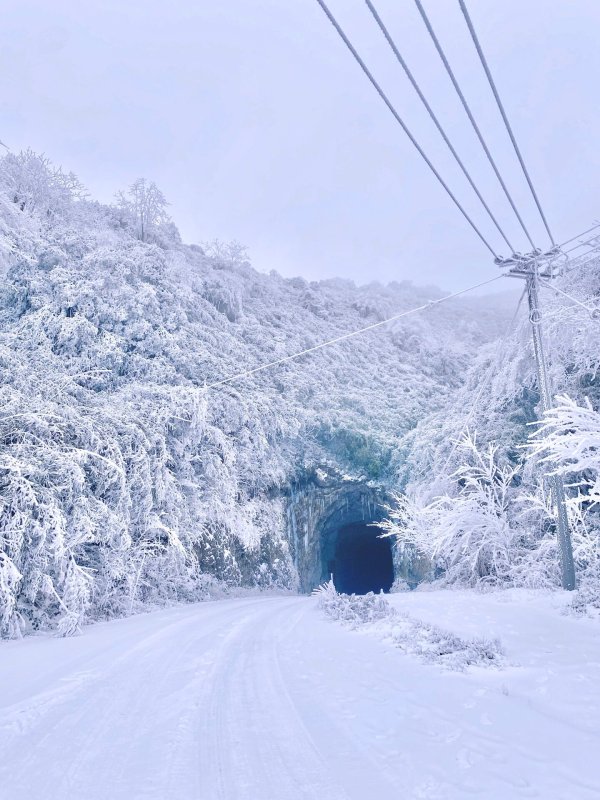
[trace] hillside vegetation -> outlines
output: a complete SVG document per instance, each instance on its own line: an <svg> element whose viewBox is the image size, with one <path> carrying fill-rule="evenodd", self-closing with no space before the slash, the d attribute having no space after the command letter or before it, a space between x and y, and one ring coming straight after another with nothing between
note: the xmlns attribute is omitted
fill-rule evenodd
<svg viewBox="0 0 600 800"><path fill-rule="evenodd" d="M573 607L600 609L600 259L597 241L580 258L562 262L562 275L541 285L546 357L554 405L545 415L539 397L526 299L507 336L491 347L480 350L467 370L465 382L444 406L417 423L407 438L408 457L400 468L399 479L406 491L399 499L389 529L401 547L431 563L431 576L447 584L478 587L519 586L555 588L561 585L556 534L557 507L547 476L556 473L564 475L569 522L579 591Z"/></svg>
<svg viewBox="0 0 600 800"><path fill-rule="evenodd" d="M110 207L89 200L76 178L31 151L0 160L0 260L4 274L0 292L0 630L10 636L41 628L55 628L68 634L86 620L125 614L148 604L204 597L216 584L294 587L297 579L284 520L285 489L290 482L325 462L366 480L394 483L405 460L411 431L461 386L465 370L482 344L497 335L506 315L500 304L485 311L478 300L453 301L276 368L207 391L203 386L361 327L440 296L438 289L419 289L407 283L358 287L344 280L312 282L256 272L239 244L184 245L166 212L166 202L154 185L139 180Z"/></svg>

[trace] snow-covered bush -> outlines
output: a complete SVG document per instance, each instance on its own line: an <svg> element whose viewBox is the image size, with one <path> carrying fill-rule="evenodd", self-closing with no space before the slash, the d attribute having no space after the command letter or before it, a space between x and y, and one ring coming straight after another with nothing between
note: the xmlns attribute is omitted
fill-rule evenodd
<svg viewBox="0 0 600 800"><path fill-rule="evenodd" d="M395 577L392 585L390 589L390 593L393 594L409 591L412 589L406 580L400 577Z"/></svg>
<svg viewBox="0 0 600 800"><path fill-rule="evenodd" d="M437 664L447 669L461 671L470 666L488 666L499 667L504 665L504 650L500 640L481 637L463 638L449 631L413 618L405 614L396 614L391 619L389 634L390 640L405 653L417 656L427 663Z"/></svg>
<svg viewBox="0 0 600 800"><path fill-rule="evenodd" d="M425 556L431 563L435 574L443 575L444 582L465 585L497 585L510 579L512 554L516 534L510 518L509 505L517 468L498 463L497 448L490 444L484 452L479 448L475 437L468 434L457 444L465 459L453 474L454 491L421 503L416 497L398 496L396 508L390 509L389 518L381 525L388 534L394 536L397 547L402 547L405 555L412 552L418 557Z"/></svg>
<svg viewBox="0 0 600 800"><path fill-rule="evenodd" d="M413 617L392 607L383 595L368 594L363 596L341 594L337 592L332 579L318 588L313 594L318 600L318 607L328 618L339 621L353 629L361 628L391 642L405 653L417 656L426 663L434 663L452 670L461 671L470 666L502 666L504 662L504 650L499 640L479 637L464 639L452 633Z"/></svg>
<svg viewBox="0 0 600 800"><path fill-rule="evenodd" d="M350 595L338 593L332 579L318 587L312 594L318 598L318 606L328 617L356 626L384 618L390 615L391 609L383 594L375 594L371 592L364 595Z"/></svg>
<svg viewBox="0 0 600 800"><path fill-rule="evenodd" d="M600 619L600 581L596 580L592 581L586 581L578 587L570 604L565 609L565 613L577 616L586 616Z"/></svg>

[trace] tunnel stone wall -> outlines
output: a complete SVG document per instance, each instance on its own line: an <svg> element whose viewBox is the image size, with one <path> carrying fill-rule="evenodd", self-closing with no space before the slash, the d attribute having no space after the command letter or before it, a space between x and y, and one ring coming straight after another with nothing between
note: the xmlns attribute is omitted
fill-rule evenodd
<svg viewBox="0 0 600 800"><path fill-rule="evenodd" d="M290 489L287 516L289 541L299 577L300 592L310 592L328 578L328 565L334 558L337 535L343 526L358 522L377 523L386 517L385 505L391 500L383 488L342 475L331 469L319 469Z"/></svg>

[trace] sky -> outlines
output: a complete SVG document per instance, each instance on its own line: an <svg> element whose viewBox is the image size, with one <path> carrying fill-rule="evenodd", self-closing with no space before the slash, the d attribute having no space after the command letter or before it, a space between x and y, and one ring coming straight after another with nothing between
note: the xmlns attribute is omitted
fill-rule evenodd
<svg viewBox="0 0 600 800"><path fill-rule="evenodd" d="M421 159L360 70L314 0L228 0L227 4L198 0L84 0L3 0L0 30L0 138L14 151L30 147L77 174L94 198L107 202L141 175L157 183L170 202L170 212L186 241L237 240L246 245L255 268L314 279L339 276L359 282L405 280L456 290L496 275L498 268ZM589 227L600 213L597 176L600 163L600 108L598 103L600 3L596 0L470 0L469 8L556 241L563 241ZM483 155L412 0L376 0L377 8L455 145L518 250L528 245ZM501 255L508 251L462 176L370 15L363 0L329 0L331 8L434 163ZM549 244L497 112L456 0L422 0L521 211L541 248Z"/></svg>

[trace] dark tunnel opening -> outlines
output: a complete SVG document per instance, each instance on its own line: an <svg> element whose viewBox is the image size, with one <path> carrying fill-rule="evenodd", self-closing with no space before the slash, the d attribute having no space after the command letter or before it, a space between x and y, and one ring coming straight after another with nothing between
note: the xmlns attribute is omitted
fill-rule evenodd
<svg viewBox="0 0 600 800"><path fill-rule="evenodd" d="M356 522L340 528L337 537L334 558L329 565L337 591L348 594L365 594L371 591L378 593L382 590L388 593L394 581L394 570L390 538L381 538L381 529L364 522Z"/></svg>

